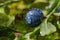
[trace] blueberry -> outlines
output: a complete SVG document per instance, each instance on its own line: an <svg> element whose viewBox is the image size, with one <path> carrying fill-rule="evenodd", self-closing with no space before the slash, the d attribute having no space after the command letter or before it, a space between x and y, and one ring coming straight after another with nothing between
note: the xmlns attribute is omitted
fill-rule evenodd
<svg viewBox="0 0 60 40"><path fill-rule="evenodd" d="M29 10L26 15L26 24L30 26L34 26L33 27L37 26L42 22L43 16L42 10L37 8L32 8L34 9Z"/></svg>
<svg viewBox="0 0 60 40"><path fill-rule="evenodd" d="M60 6L59 6L56 11L56 13L59 13L60 11Z"/></svg>

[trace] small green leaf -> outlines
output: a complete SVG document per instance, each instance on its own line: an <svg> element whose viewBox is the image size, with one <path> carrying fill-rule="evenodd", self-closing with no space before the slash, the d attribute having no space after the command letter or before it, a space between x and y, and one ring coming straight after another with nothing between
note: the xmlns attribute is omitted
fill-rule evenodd
<svg viewBox="0 0 60 40"><path fill-rule="evenodd" d="M0 26L5 26L3 27L8 26L15 20L13 19L16 17L8 15L0 13Z"/></svg>
<svg viewBox="0 0 60 40"><path fill-rule="evenodd" d="M52 15L59 17L60 17L60 13L55 13Z"/></svg>
<svg viewBox="0 0 60 40"><path fill-rule="evenodd" d="M0 26L6 26L9 19L7 15L0 13Z"/></svg>
<svg viewBox="0 0 60 40"><path fill-rule="evenodd" d="M8 27L14 20L16 18L13 16L8 15L9 19L9 20L7 24Z"/></svg>
<svg viewBox="0 0 60 40"><path fill-rule="evenodd" d="M35 3L40 2L45 2L45 3L49 1L47 0L35 0Z"/></svg>
<svg viewBox="0 0 60 40"><path fill-rule="evenodd" d="M5 13L4 10L4 8L2 7L0 7L0 13Z"/></svg>
<svg viewBox="0 0 60 40"><path fill-rule="evenodd" d="M5 6L4 10L6 14L9 14L10 12L10 8L7 6Z"/></svg>
<svg viewBox="0 0 60 40"><path fill-rule="evenodd" d="M57 23L59 30L60 28L60 21L58 19Z"/></svg>
<svg viewBox="0 0 60 40"><path fill-rule="evenodd" d="M31 32L27 34L23 37L27 40L33 40L35 39L31 39L30 36L32 33L33 32Z"/></svg>
<svg viewBox="0 0 60 40"><path fill-rule="evenodd" d="M23 3L30 4L32 3L36 0L22 0L25 2Z"/></svg>
<svg viewBox="0 0 60 40"><path fill-rule="evenodd" d="M17 37L13 40L19 40L19 38Z"/></svg>
<svg viewBox="0 0 60 40"><path fill-rule="evenodd" d="M49 35L50 34L56 31L56 27L50 23L49 22L47 23L45 22L41 24L40 28L40 32L41 36Z"/></svg>
<svg viewBox="0 0 60 40"><path fill-rule="evenodd" d="M32 8L39 8L44 10L45 8L45 6L49 5L49 3L39 2L38 3L34 3L29 7Z"/></svg>

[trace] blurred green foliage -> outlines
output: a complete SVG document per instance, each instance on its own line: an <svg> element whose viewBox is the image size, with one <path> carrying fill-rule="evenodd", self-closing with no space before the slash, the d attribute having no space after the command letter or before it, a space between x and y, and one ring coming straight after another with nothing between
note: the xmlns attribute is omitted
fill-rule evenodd
<svg viewBox="0 0 60 40"><path fill-rule="evenodd" d="M60 0L0 0L0 40L60 40L60 13L55 13L57 8L60 6ZM42 11L45 17L46 15L47 19L46 17L39 26L35 27L31 27L27 25L26 26L25 18L26 12L30 10L32 8L37 8L42 9ZM57 16L54 16L55 15Z"/></svg>

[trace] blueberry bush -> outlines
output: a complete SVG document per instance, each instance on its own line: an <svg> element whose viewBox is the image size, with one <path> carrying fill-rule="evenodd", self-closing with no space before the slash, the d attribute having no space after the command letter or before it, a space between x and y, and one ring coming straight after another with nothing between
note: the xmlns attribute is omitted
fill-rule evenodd
<svg viewBox="0 0 60 40"><path fill-rule="evenodd" d="M0 40L60 40L60 0L0 0Z"/></svg>

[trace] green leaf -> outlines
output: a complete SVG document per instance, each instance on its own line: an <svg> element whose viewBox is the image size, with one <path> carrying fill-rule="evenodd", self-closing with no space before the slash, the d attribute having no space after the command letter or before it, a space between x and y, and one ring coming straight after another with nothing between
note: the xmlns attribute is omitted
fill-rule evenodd
<svg viewBox="0 0 60 40"><path fill-rule="evenodd" d="M19 20L21 21L17 20L16 25L15 25L18 31L22 33L23 34L27 33L26 32L26 25L24 21L25 20ZM21 32L21 30L22 30L22 31Z"/></svg>
<svg viewBox="0 0 60 40"><path fill-rule="evenodd" d="M33 40L35 39L31 39L30 36L32 33L33 32L31 32L27 34L23 37L27 40Z"/></svg>
<svg viewBox="0 0 60 40"><path fill-rule="evenodd" d="M49 5L49 3L39 2L38 3L34 3L29 7L32 8L39 8L44 10L45 8L45 6Z"/></svg>
<svg viewBox="0 0 60 40"><path fill-rule="evenodd" d="M4 10L4 8L2 7L0 7L0 13L5 13Z"/></svg>
<svg viewBox="0 0 60 40"><path fill-rule="evenodd" d="M0 37L0 40L12 40L10 38L6 37Z"/></svg>
<svg viewBox="0 0 60 40"><path fill-rule="evenodd" d="M13 16L8 15L9 19L9 20L7 24L8 27L14 20L16 18Z"/></svg>
<svg viewBox="0 0 60 40"><path fill-rule="evenodd" d="M50 23L49 22L47 23L45 22L41 24L40 28L40 32L41 36L49 35L50 34L56 31L56 27Z"/></svg>
<svg viewBox="0 0 60 40"><path fill-rule="evenodd" d="M26 4L30 4L34 2L36 0L23 0Z"/></svg>
<svg viewBox="0 0 60 40"><path fill-rule="evenodd" d="M5 13L8 14L10 13L10 10L8 6L5 6L4 9Z"/></svg>
<svg viewBox="0 0 60 40"><path fill-rule="evenodd" d="M60 13L55 13L52 15L59 17L60 17Z"/></svg>
<svg viewBox="0 0 60 40"><path fill-rule="evenodd" d="M60 21L58 19L57 24L57 25L60 30Z"/></svg>
<svg viewBox="0 0 60 40"><path fill-rule="evenodd" d="M13 40L19 40L19 38L17 37Z"/></svg>
<svg viewBox="0 0 60 40"><path fill-rule="evenodd" d="M40 27L41 26L36 27L33 31L28 33L24 35L24 38L26 38L26 40L35 40L36 39L36 35L39 35L39 31Z"/></svg>
<svg viewBox="0 0 60 40"><path fill-rule="evenodd" d="M12 16L0 13L0 26L5 26L3 27L8 26L14 21L14 16Z"/></svg>
<svg viewBox="0 0 60 40"><path fill-rule="evenodd" d="M7 15L0 13L0 26L6 26L9 19Z"/></svg>
<svg viewBox="0 0 60 40"><path fill-rule="evenodd" d="M47 0L35 0L35 3L40 2L45 2L45 3L49 1Z"/></svg>

